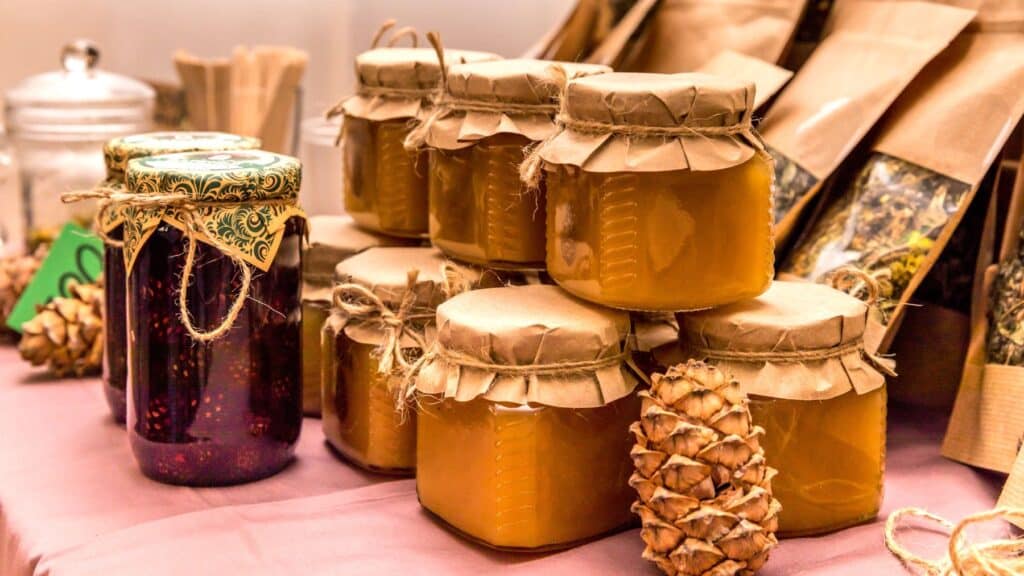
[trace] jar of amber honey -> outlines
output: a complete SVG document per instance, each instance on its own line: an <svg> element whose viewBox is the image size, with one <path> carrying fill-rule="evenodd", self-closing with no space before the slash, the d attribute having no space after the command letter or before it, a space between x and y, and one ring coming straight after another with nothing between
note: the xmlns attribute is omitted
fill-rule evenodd
<svg viewBox="0 0 1024 576"><path fill-rule="evenodd" d="M630 523L630 438L624 433L641 407L635 391L641 377L630 360L628 315L582 302L554 286L534 285L477 290L459 295L437 309L437 338L412 385L418 413L417 488L421 505L459 533L491 547L516 550L536 550L564 548L621 528Z"/></svg>
<svg viewBox="0 0 1024 576"><path fill-rule="evenodd" d="M771 196L772 168L752 124L754 85L701 74L645 74L611 73L570 80L559 119L561 132L541 144L524 165L524 180L535 186L543 173L547 183L547 270L562 288L580 297L604 305L631 310L668 311L703 309L754 297L766 290L773 275Z"/></svg>
<svg viewBox="0 0 1024 576"><path fill-rule="evenodd" d="M375 48L356 56L357 93L343 101L334 111L344 115L341 136L345 208L360 227L396 236L423 237L428 233L428 159L425 151L406 151L403 144L414 119L423 117L430 112L430 103L440 83L441 69L436 52L426 48ZM450 63L495 60L500 57L488 53L453 50L445 50L445 59Z"/></svg>
<svg viewBox="0 0 1024 576"><path fill-rule="evenodd" d="M308 245L303 254L302 323L303 404L304 414L311 416L321 416L321 331L330 313L335 269L338 263L371 247L416 245L419 241L381 235L359 229L348 216L311 216L308 221L309 235Z"/></svg>
<svg viewBox="0 0 1024 576"><path fill-rule="evenodd" d="M868 319L869 307L858 299L820 284L775 282L767 292L755 299L709 311L678 315L683 349L689 357L706 360L736 378L751 400L750 407L755 423L767 431L762 441L768 462L779 471L773 483L775 497L781 502L779 533L786 536L802 536L829 532L875 519L882 497L886 428L885 372L891 374L891 367L865 350L865 336L879 327Z"/></svg>
<svg viewBox="0 0 1024 576"><path fill-rule="evenodd" d="M505 60L455 65L448 70L441 97L425 134L425 143L430 151L430 241L448 255L462 261L499 268L543 268L545 256L545 190L543 180L536 188L528 189L520 182L519 168L528 148L552 135L556 129L555 121L560 93L566 79L608 72L609 68L597 65L547 62L542 60Z"/></svg>
<svg viewBox="0 0 1024 576"><path fill-rule="evenodd" d="M323 381L322 424L327 441L348 461L371 471L394 474L413 474L417 439L415 414L400 412L400 388L406 374L433 336L435 307L453 293L474 286L478 279L476 272L463 268L449 269L442 254L433 248L392 248L370 248L337 264L332 316L326 322L323 333ZM451 278L452 270L459 278Z"/></svg>
<svg viewBox="0 0 1024 576"><path fill-rule="evenodd" d="M123 249L124 210L109 206L98 213L97 226L105 238L104 275L104 315L105 321L102 372L105 395L115 420L121 424L126 421L127 348L128 344L125 313L125 290L126 278ZM124 191L125 172L129 160L156 155L183 152L257 149L261 145L258 139L217 132L154 132L112 139L104 145L106 180L99 185L112 191Z"/></svg>
<svg viewBox="0 0 1024 576"><path fill-rule="evenodd" d="M116 206L123 206L129 377L127 422L131 449L144 474L162 482L197 486L222 485L255 480L276 473L291 461L302 424L300 321L301 246L306 218L296 203L302 169L297 159L261 151L188 153L146 157L128 162L125 194L118 195Z"/></svg>

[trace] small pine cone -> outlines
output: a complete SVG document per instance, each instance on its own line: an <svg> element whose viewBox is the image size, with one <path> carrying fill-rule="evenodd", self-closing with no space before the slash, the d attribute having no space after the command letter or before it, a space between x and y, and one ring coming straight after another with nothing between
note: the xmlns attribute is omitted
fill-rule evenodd
<svg viewBox="0 0 1024 576"><path fill-rule="evenodd" d="M43 244L34 254L23 256L13 256L0 259L0 330L6 330L6 321L26 288L33 278L46 254L47 248Z"/></svg>
<svg viewBox="0 0 1024 576"><path fill-rule="evenodd" d="M752 424L747 399L737 383L712 366L693 360L652 376L652 390L642 393L642 417L629 428L637 441L631 452L636 470L629 481L640 497L632 509L641 518L641 535L646 545L643 556L671 576L750 576L762 567L777 542L775 535L781 505L772 497L771 484L775 471L767 466L760 441L765 430Z"/></svg>
<svg viewBox="0 0 1024 576"><path fill-rule="evenodd" d="M37 315L22 325L22 338L19 344L19 353L34 366L47 364L56 376L62 377L72 374L79 377L98 371L101 367L103 344L103 325L101 313L103 290L99 284L74 284L69 289L69 298L57 297L38 311Z"/></svg>

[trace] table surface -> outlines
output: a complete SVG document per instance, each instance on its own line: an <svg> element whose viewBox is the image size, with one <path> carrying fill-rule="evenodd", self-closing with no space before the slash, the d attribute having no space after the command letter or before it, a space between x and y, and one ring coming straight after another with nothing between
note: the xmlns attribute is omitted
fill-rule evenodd
<svg viewBox="0 0 1024 576"><path fill-rule="evenodd" d="M294 464L271 479L237 487L197 489L162 485L144 478L133 461L123 429L110 419L98 379L56 381L21 361L12 347L0 347L0 576L90 574L400 574L561 573L658 575L656 570L639 559L643 544L634 529L563 552L543 555L498 553L464 541L440 527L418 507L413 480L395 480L363 473L338 460L325 446L318 420L306 419ZM944 460L938 452L946 418L942 414L903 410L891 412L884 507L878 521L827 536L782 541L762 573L767 576L824 574L849 575L901 574L903 569L884 547L882 529L886 515L900 506L919 506L954 520L994 505L1003 478ZM926 554L939 555L944 545L943 534L912 529L905 542Z"/></svg>

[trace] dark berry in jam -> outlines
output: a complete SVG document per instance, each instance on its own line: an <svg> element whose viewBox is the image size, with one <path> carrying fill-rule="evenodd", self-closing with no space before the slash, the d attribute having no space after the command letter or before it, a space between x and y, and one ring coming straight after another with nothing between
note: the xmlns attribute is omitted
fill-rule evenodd
<svg viewBox="0 0 1024 576"><path fill-rule="evenodd" d="M128 321L130 341L129 432L132 450L145 475L163 482L196 486L226 485L256 480L276 473L291 461L302 424L300 269L300 241L305 227L302 218L289 219L273 263L265 273L255 268L248 298L230 332L209 343L193 342L179 318L178 291L188 241L178 229L162 222L140 250L128 281ZM195 327L206 332L222 322L239 289L241 275L234 262L212 246L198 242L193 277L188 290L188 305Z"/></svg>
<svg viewBox="0 0 1024 576"><path fill-rule="evenodd" d="M120 247L107 244L105 248L104 267L104 315L105 321L103 364L103 383L105 395L115 421L121 424L125 424L126 414L127 351L127 333L125 304L126 278L123 251ZM121 239L122 230L119 226L110 236L115 239Z"/></svg>

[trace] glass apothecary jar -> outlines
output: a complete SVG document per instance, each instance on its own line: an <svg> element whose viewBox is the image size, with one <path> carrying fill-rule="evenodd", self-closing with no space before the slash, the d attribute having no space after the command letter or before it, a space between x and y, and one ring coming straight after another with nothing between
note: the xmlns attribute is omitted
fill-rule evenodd
<svg viewBox="0 0 1024 576"><path fill-rule="evenodd" d="M336 216L323 215L308 217L309 239L303 255L302 318L302 354L303 410L306 415L318 417L321 413L321 332L331 311L332 293L336 264L369 248L383 246L401 246L416 245L419 241L379 235L357 228L350 217L342 215Z"/></svg>
<svg viewBox="0 0 1024 576"><path fill-rule="evenodd" d="M344 203L340 193L343 189L342 172L342 161L335 144L341 125L341 118L327 119L319 116L305 119L301 124L301 132L299 157L303 164L303 189L300 194L300 203L309 216L340 214Z"/></svg>
<svg viewBox="0 0 1024 576"><path fill-rule="evenodd" d="M111 207L98 213L97 226L104 236L105 250L103 271L104 279L104 347L102 377L105 395L115 421L124 424L126 417L127 356L128 343L125 305L126 275L122 245L123 240L124 208ZM107 177L100 185L113 191L124 191L125 171L130 160L155 155L196 151L242 150L259 148L260 140L217 132L154 132L112 139L106 143L103 150Z"/></svg>
<svg viewBox="0 0 1024 576"><path fill-rule="evenodd" d="M132 451L144 474L161 482L198 486L231 484L255 480L276 473L291 461L302 423L300 320L301 248L306 218L295 202L300 186L301 166L297 159L261 151L178 153L129 161L125 188L134 198L127 204L124 225L124 253L127 275L126 307L129 338L128 432Z"/></svg>
<svg viewBox="0 0 1024 576"><path fill-rule="evenodd" d="M772 168L752 124L754 85L700 74L644 74L610 73L569 81L558 135L542 144L527 162L526 174L545 174L547 187L547 266L549 274L563 288L580 297L604 305L631 310L668 311L703 309L754 297L767 289L773 275L771 196Z"/></svg>
<svg viewBox="0 0 1024 576"><path fill-rule="evenodd" d="M689 357L705 360L735 377L750 398L753 421L767 431L762 441L767 461L779 472L773 482L775 496L781 503L779 534L790 537L823 533L874 520L882 499L886 428L886 398L884 373L891 373L891 367L865 350L865 333L878 327L868 320L869 307L857 299L821 284L774 282L769 290L756 299L708 311L678 315L683 349Z"/></svg>
<svg viewBox="0 0 1024 576"><path fill-rule="evenodd" d="M428 231L428 157L425 151L406 151L404 142L411 128L412 120L425 117L440 82L441 67L434 49L418 48L375 48L356 57L357 92L334 109L344 116L341 137L343 166L345 209L362 228L397 236L424 237ZM447 63L498 60L498 56L486 53L455 50L444 50Z"/></svg>
<svg viewBox="0 0 1024 576"><path fill-rule="evenodd" d="M103 143L115 137L144 132L151 129L155 92L148 85L126 77L98 70L99 50L88 41L77 41L64 47L61 57L62 69L28 78L5 94L5 113L8 131L18 159L22 192L22 207L27 239L31 241L51 241L62 226L69 221L88 222L94 216L95 204L90 202L73 205L62 204L60 196L65 191L89 189L104 177Z"/></svg>
<svg viewBox="0 0 1024 576"><path fill-rule="evenodd" d="M634 497L627 482L633 467L629 457L631 439L625 433L641 407L635 390L641 378L630 361L628 315L581 302L555 286L536 285L476 290L460 294L437 308L437 338L413 384L418 415L417 489L421 505L457 532L491 547L515 550L561 549L624 527L632 521L629 508Z"/></svg>
<svg viewBox="0 0 1024 576"><path fill-rule="evenodd" d="M475 285L479 278L476 272L460 268L455 279L448 271L443 254L433 248L392 248L370 248L338 264L335 271L334 306L323 332L323 387L322 420L324 433L330 445L348 461L373 472L410 476L414 472L417 438L415 413L399 410L402 385L407 371L432 339L435 307L452 294Z"/></svg>
<svg viewBox="0 0 1024 576"><path fill-rule="evenodd" d="M543 268L545 256L545 188L543 182L529 190L520 182L519 167L530 147L552 135L556 129L555 120L561 88L565 79L610 72L606 66L552 62L540 60L505 60L455 65L448 70L442 97L424 138L430 154L430 235L432 243L453 259L498 268Z"/></svg>

